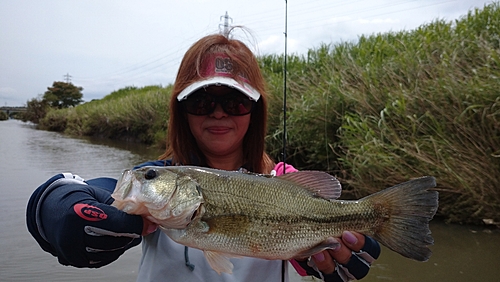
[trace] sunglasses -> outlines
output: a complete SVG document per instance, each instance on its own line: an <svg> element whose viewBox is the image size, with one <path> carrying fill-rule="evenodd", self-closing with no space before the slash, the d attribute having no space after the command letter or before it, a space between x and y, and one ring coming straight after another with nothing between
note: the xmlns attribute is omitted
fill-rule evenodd
<svg viewBox="0 0 500 282"><path fill-rule="evenodd" d="M253 109L256 102L252 100L247 96L239 91L235 90L229 93L222 95L216 95L206 92L205 89L200 89L189 95L185 100L180 101L187 113L199 116L212 114L219 103L226 114L234 116L241 116L249 114Z"/></svg>

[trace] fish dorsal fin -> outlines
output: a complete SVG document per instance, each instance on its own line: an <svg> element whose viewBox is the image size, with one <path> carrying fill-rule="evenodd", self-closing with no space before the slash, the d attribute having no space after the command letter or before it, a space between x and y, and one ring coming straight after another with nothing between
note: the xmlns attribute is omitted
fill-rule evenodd
<svg viewBox="0 0 500 282"><path fill-rule="evenodd" d="M330 200L339 198L341 194L342 187L340 182L333 176L325 172L317 171L297 171L299 172L288 173L277 177L278 179L288 181L301 186L315 195Z"/></svg>
<svg viewBox="0 0 500 282"><path fill-rule="evenodd" d="M215 270L219 275L223 272L225 273L232 274L233 266L229 259L231 257L240 258L240 256L223 253L214 251L204 250L203 252L205 257L211 268Z"/></svg>

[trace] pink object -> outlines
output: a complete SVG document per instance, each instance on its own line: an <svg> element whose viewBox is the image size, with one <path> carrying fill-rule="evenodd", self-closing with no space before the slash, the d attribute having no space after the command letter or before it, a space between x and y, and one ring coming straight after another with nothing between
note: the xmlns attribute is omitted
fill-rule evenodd
<svg viewBox="0 0 500 282"><path fill-rule="evenodd" d="M276 172L276 176L284 175L284 171L286 173L291 173L299 171L293 167L294 166L287 164L282 163L284 162L279 162L275 167L273 170ZM305 270L298 264L298 262L293 259L289 261L291 264L300 276L307 276L307 274Z"/></svg>
<svg viewBox="0 0 500 282"><path fill-rule="evenodd" d="M207 56L203 62L203 68L201 71L202 78L203 77L222 76L231 77L233 69L232 61L229 56L223 53L215 53ZM248 83L248 80L244 81ZM243 79L245 78L241 76Z"/></svg>
<svg viewBox="0 0 500 282"><path fill-rule="evenodd" d="M281 175L285 173L283 172L288 173L296 172L299 171L292 166L293 165L288 164L284 164L283 162L279 162L275 167L273 170L276 172L276 176L280 176Z"/></svg>
<svg viewBox="0 0 500 282"><path fill-rule="evenodd" d="M290 262L296 271L300 276L308 276L307 272L300 266L296 260L292 259L288 262Z"/></svg>

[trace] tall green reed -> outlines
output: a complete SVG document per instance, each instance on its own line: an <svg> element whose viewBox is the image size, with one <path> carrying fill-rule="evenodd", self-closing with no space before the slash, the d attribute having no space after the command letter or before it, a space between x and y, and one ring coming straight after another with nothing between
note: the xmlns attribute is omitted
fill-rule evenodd
<svg viewBox="0 0 500 282"><path fill-rule="evenodd" d="M436 176L441 194L441 207L439 212L453 222L479 222L483 218L498 218L500 207L500 160L499 87L500 81L498 27L500 12L497 2L479 10L475 10L455 22L436 21L412 31L395 32L360 37L357 43L342 43L334 46L324 45L302 57L297 64L301 71L294 67L290 73L288 132L289 150L292 160L303 168L317 168L331 171L343 179L346 194L359 197L411 178L426 175ZM270 152L280 152L276 142L270 142ZM282 129L278 127L270 129L272 136L278 136Z"/></svg>

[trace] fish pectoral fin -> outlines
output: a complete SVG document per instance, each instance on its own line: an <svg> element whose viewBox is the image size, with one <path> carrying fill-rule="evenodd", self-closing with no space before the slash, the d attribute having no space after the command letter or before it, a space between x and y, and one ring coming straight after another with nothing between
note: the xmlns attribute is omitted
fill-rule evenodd
<svg viewBox="0 0 500 282"><path fill-rule="evenodd" d="M336 246L340 244L338 241L333 238L328 238L317 245L309 249L303 251L297 254L294 258L301 259L303 259L311 257L311 256L320 252L327 249L332 249L336 247Z"/></svg>
<svg viewBox="0 0 500 282"><path fill-rule="evenodd" d="M229 258L234 257L239 258L239 256L223 253L212 251L204 250L204 255L212 269L214 269L219 275L223 272L230 274L232 274L233 265L230 261Z"/></svg>

